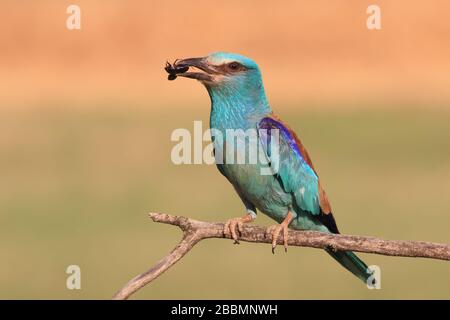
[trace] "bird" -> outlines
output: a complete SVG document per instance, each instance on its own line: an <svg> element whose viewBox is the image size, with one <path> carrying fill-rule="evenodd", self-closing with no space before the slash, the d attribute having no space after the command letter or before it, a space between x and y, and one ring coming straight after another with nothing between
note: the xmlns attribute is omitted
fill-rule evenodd
<svg viewBox="0 0 450 320"><path fill-rule="evenodd" d="M211 134L216 157L216 165L219 171L232 185L244 205L245 212L243 216L229 219L224 225L224 234L239 244L239 236L244 224L252 222L256 219L258 210L278 222L266 230L272 241L272 252L274 253L281 233L286 252L289 229L310 230L335 234L340 234L329 201L309 154L296 133L274 113L267 99L259 66L251 59L240 54L224 52L216 52L206 56L193 58L177 59L173 66L167 62L166 70L169 74L169 81L179 77L194 79L202 83L208 92L211 101L210 122L211 132L222 133L221 137ZM328 246L325 251L345 268L366 284L373 280L372 273L365 263L352 252L338 250ZM228 130L255 130L257 137L257 144L265 156L265 162L261 160L254 163L236 161L235 157L245 157L251 139L244 138L239 146L234 146L237 140L231 139L224 133ZM278 140L272 145L272 131L278 133ZM271 167L272 171L262 174L263 165ZM232 157L224 157L225 152L231 152ZM221 156L217 161L218 149ZM273 146L277 152L271 153Z"/></svg>

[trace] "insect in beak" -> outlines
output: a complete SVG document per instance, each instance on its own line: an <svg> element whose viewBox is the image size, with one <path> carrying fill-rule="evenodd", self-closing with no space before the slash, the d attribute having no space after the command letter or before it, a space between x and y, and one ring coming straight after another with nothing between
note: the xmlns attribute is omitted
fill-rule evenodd
<svg viewBox="0 0 450 320"><path fill-rule="evenodd" d="M181 64L177 65L178 59L172 64L171 64L168 62L166 62L165 71L169 74L167 79L171 81L176 79L178 74L186 73L189 69L189 66Z"/></svg>

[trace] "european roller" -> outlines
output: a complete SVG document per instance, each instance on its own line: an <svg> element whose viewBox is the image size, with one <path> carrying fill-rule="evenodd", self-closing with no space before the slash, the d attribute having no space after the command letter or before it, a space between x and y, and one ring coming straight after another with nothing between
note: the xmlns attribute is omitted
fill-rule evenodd
<svg viewBox="0 0 450 320"><path fill-rule="evenodd" d="M173 80L178 76L195 79L201 82L206 88L211 100L210 127L212 132L222 132L221 138L217 140L217 135L211 134L215 152L222 152L221 161L217 165L218 170L233 186L245 206L245 216L231 219L225 223L224 232L237 242L244 223L249 223L257 218L257 209L279 223L267 229L271 236L273 253L281 233L283 236L284 246L287 251L288 228L299 230L311 230L329 233L339 233L332 211L331 206L309 154L296 134L287 124L274 114L267 100L259 67L253 60L237 54L218 52L204 57L178 60L172 65L168 64L165 69L169 74L169 80ZM246 136L240 145L234 140L230 142L225 133L229 129L253 130L257 135L257 144L265 156L265 162L260 159L254 163L236 161L234 156L246 158L251 139ZM351 251L338 251L327 247L326 251L343 266L366 283L371 274L365 263ZM234 154L232 158L223 156L230 147ZM272 171L263 175L263 166L271 166ZM271 141L272 131L277 132L277 141Z"/></svg>

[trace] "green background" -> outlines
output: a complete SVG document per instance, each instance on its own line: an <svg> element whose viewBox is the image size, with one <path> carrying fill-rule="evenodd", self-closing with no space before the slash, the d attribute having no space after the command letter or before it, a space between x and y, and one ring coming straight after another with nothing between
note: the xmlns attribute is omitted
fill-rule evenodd
<svg viewBox="0 0 450 320"><path fill-rule="evenodd" d="M25 110L0 110L0 298L76 298L109 298L131 278L149 268L174 247L182 234L176 227L153 223L146 214L151 211L182 215L209 221L221 221L242 215L244 209L230 184L219 174L214 165L173 165L170 159L171 148L176 144L169 139L175 128L193 129L193 120L203 120L206 130L209 111L205 102L205 108L153 108L151 103L129 103L127 108L114 108L114 103L106 101L96 108L87 108L66 102L55 102ZM325 108L315 111L315 105L305 105L300 111L290 106L277 107L278 114L296 130L311 154L331 201L339 227L343 233L377 236L388 239L424 240L450 243L450 140L450 113L438 108L429 110L419 106L391 109L388 104L359 111L357 107L335 111ZM243 243L238 246L227 240L212 239L200 243L181 262L136 294L134 298L229 299L396 298L450 298L450 265L444 261L359 254L367 263L381 266L382 290L369 290L321 250L292 247L286 255L280 248L273 256L268 245ZM80 265L82 274L82 290L66 290L66 267L72 264ZM270 225L271 221L260 212L256 224Z"/></svg>

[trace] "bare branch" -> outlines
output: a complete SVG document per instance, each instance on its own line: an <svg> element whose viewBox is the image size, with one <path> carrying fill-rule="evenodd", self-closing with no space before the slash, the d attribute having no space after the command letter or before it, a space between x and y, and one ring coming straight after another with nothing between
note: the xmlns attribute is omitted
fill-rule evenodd
<svg viewBox="0 0 450 320"><path fill-rule="evenodd" d="M292 246L298 246L318 248L322 249L331 247L336 250L345 250L385 255L389 256L418 257L445 260L450 260L450 245L419 241L409 241L385 240L373 237L324 233L312 231L304 231L290 230L288 244ZM155 279L177 262L200 241L209 238L230 238L223 233L224 223L211 223L160 213L149 213L151 219L155 222L179 226L183 232L183 237L179 244L173 249L171 253L162 259L147 271L130 280L123 288L116 293L113 299L123 300L128 298L138 290ZM239 238L240 241L259 243L271 243L271 236L267 234L264 228L256 226L245 225ZM278 239L280 245L283 241L283 236Z"/></svg>

